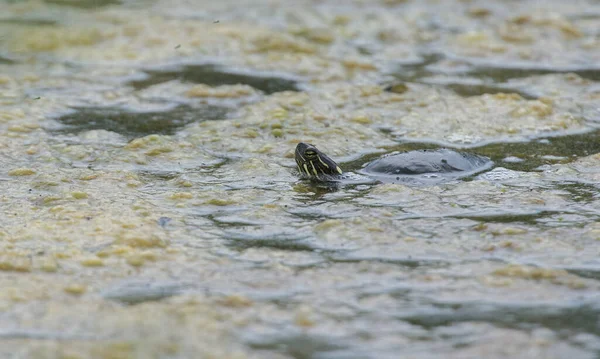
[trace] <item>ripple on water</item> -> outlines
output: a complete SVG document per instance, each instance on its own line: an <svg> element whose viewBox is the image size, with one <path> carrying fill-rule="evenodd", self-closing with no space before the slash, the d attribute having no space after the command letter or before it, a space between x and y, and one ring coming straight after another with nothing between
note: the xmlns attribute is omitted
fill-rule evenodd
<svg viewBox="0 0 600 359"><path fill-rule="evenodd" d="M173 282L157 282L153 280L141 281L126 280L115 284L103 290L101 294L105 299L131 305L151 301L156 301L171 297L182 293L187 289L194 288L191 284L187 283Z"/></svg>
<svg viewBox="0 0 600 359"><path fill-rule="evenodd" d="M507 169L522 171L531 171L545 164L552 164L558 162L563 163L567 163L577 159L578 157L585 156L600 152L600 131L596 131L591 132L562 136L544 138L525 142L503 142L493 143L476 148L477 152L483 155L489 156L492 160L498 163L505 159L517 157L518 161L509 160L502 163Z"/></svg>
<svg viewBox="0 0 600 359"><path fill-rule="evenodd" d="M269 232L262 228L252 231L248 228L244 231L235 232L231 231L224 232L224 236L228 242L230 247L239 249L256 248L263 248L276 249L290 251L318 251L323 250L309 240L313 235L310 233L303 233L299 231L281 232Z"/></svg>
<svg viewBox="0 0 600 359"><path fill-rule="evenodd" d="M333 354L337 351L348 348L351 345L342 338L331 335L316 335L304 332L295 328L286 328L281 332L276 334L256 336L257 335L244 335L243 340L249 345L254 348L264 350L274 350L281 353L289 355L294 358L298 359L321 358L327 358L329 354ZM348 357L353 359L353 356Z"/></svg>
<svg viewBox="0 0 600 359"><path fill-rule="evenodd" d="M582 78L594 81L600 81L600 67L595 65L589 66L541 66L529 63L524 63L505 64L481 61L474 58L465 58L445 55L438 53L424 54L421 61L409 64L402 64L391 74L400 81L422 83L443 86L462 96L475 96L484 94L507 93L519 93L523 98L536 99L536 95L520 86L511 85L508 80L555 74L575 74ZM393 91L394 86L390 86L387 91Z"/></svg>
<svg viewBox="0 0 600 359"><path fill-rule="evenodd" d="M0 65L8 65L13 64L16 62L7 57L0 55Z"/></svg>
<svg viewBox="0 0 600 359"><path fill-rule="evenodd" d="M539 303L534 306L522 304L509 305L498 303L468 303L438 304L433 308L422 313L401 315L396 317L410 323L429 328L443 326L460 322L488 322L514 328L526 328L533 324L558 331L565 330L577 332L584 332L600 336L600 308L596 301L577 303L566 303L562 305L544 305Z"/></svg>

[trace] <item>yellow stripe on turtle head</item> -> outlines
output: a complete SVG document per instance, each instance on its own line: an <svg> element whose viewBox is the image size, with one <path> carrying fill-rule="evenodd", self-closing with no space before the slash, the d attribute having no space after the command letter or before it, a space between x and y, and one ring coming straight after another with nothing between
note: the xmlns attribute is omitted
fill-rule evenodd
<svg viewBox="0 0 600 359"><path fill-rule="evenodd" d="M320 163L324 165L326 168L330 168L328 164L323 161L320 156L317 156L317 159L318 157Z"/></svg>
<svg viewBox="0 0 600 359"><path fill-rule="evenodd" d="M317 176L318 176L318 173L315 167L313 162L310 162L313 170L314 175Z"/></svg>

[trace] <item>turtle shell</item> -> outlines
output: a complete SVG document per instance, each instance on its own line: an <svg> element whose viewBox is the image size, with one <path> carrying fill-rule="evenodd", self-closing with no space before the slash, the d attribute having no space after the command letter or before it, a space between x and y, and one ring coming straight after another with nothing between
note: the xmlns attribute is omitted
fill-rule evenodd
<svg viewBox="0 0 600 359"><path fill-rule="evenodd" d="M407 181L428 179L430 180L425 182L441 182L468 176L490 168L494 164L489 158L473 154L454 151L449 149L438 149L434 150L420 150L390 154L368 163L359 173L373 177L383 182L405 182Z"/></svg>

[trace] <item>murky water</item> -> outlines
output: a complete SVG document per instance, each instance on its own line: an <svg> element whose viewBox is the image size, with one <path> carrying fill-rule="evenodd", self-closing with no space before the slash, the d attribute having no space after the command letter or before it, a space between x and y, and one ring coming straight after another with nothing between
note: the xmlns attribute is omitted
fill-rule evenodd
<svg viewBox="0 0 600 359"><path fill-rule="evenodd" d="M554 1L323 1L51 0L0 1L0 185L0 358L473 358L600 358L600 131L600 6L596 0ZM333 186L299 179L293 156L297 142L314 143L348 172L361 172L365 165L389 153L445 148L490 158L494 167L432 186L370 181L343 182Z"/></svg>

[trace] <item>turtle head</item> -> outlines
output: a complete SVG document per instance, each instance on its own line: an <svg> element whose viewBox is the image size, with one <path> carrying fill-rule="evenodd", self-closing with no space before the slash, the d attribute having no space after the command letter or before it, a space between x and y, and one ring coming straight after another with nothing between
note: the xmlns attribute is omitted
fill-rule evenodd
<svg viewBox="0 0 600 359"><path fill-rule="evenodd" d="M332 176L339 175L343 173L340 167L330 158L325 154L319 150L314 145L303 143L299 143L296 147L295 154L295 158L300 174L307 176L312 179L323 179L328 177L326 176Z"/></svg>

